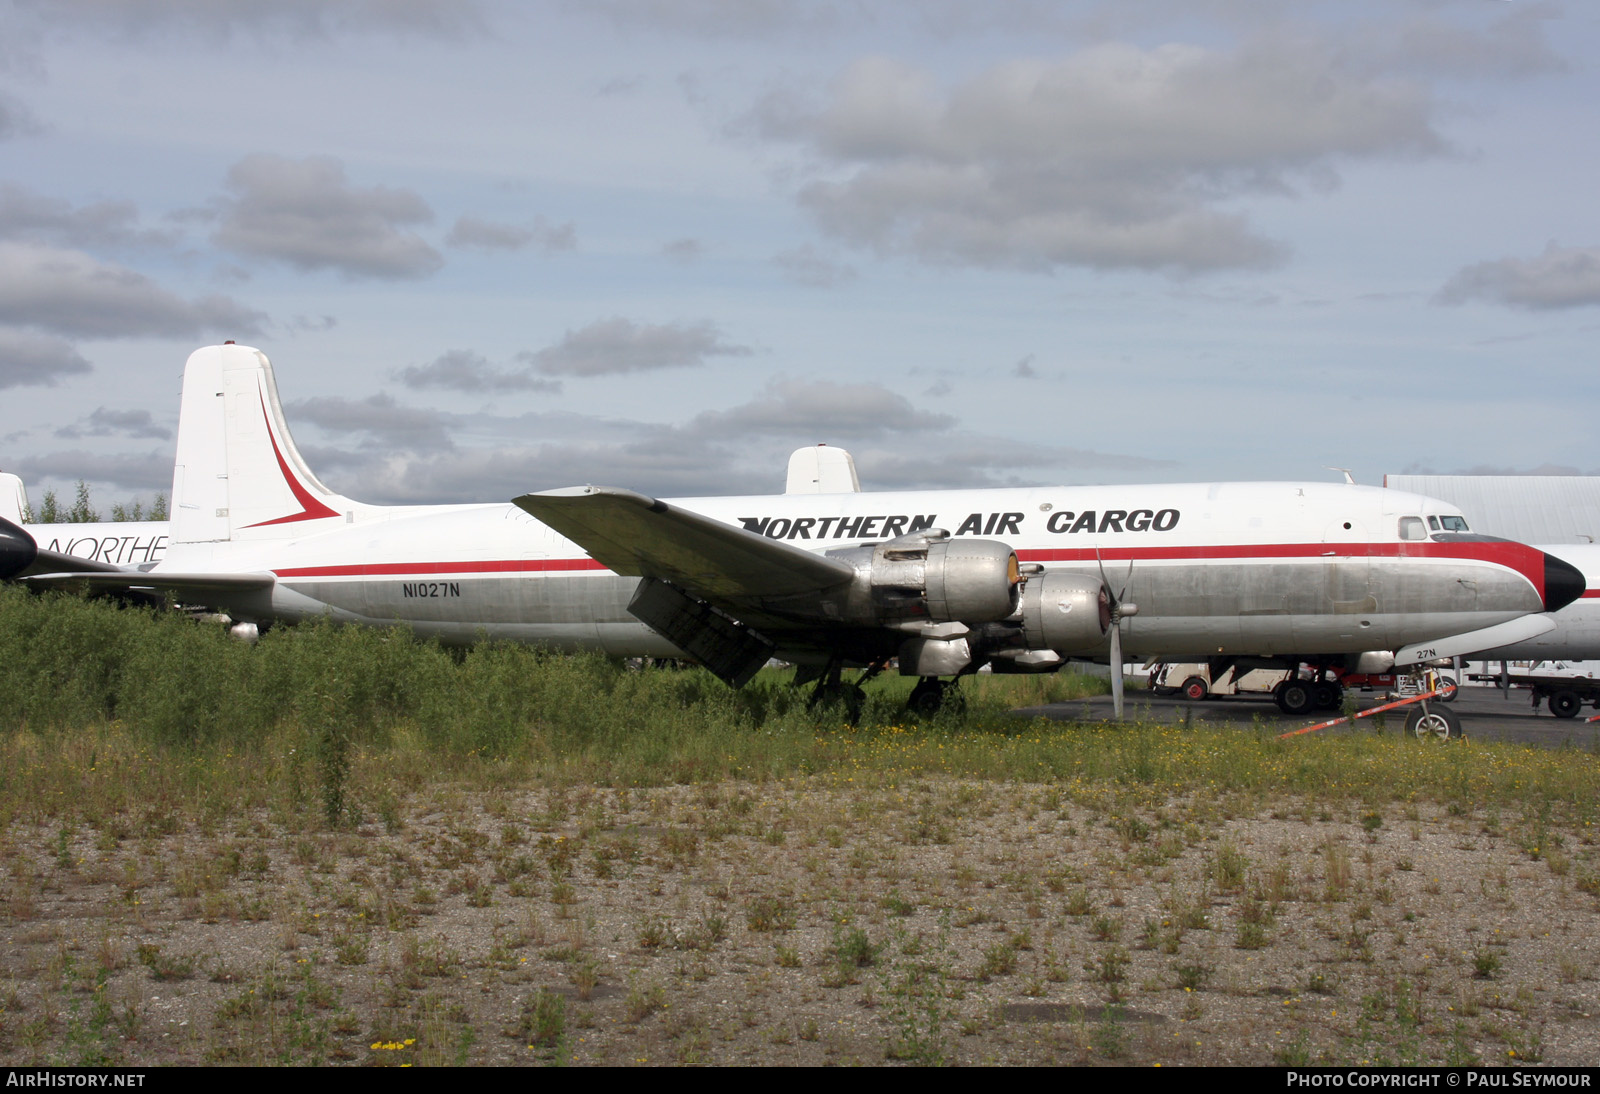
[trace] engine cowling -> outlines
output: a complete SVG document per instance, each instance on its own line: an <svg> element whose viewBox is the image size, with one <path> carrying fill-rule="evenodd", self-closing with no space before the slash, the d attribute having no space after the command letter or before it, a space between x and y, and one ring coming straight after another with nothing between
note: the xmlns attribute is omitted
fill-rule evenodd
<svg viewBox="0 0 1600 1094"><path fill-rule="evenodd" d="M1097 651L1105 644L1111 623L1111 600L1102 582L1081 574L1047 573L1029 577L1021 595L1021 613L1025 646L1031 650L1052 650L1065 656Z"/></svg>
<svg viewBox="0 0 1600 1094"><path fill-rule="evenodd" d="M1005 543L976 539L951 539L947 532L936 529L897 538L886 543L828 552L830 556L851 562L858 571L838 607L847 622L882 626L953 622L979 624L1004 620L1017 610L1021 573L1015 552Z"/></svg>

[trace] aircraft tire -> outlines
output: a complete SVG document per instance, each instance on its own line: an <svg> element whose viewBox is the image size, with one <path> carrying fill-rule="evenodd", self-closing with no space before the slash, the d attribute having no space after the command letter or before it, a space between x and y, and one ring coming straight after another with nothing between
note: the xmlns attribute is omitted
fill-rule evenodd
<svg viewBox="0 0 1600 1094"><path fill-rule="evenodd" d="M1550 695L1547 702L1551 715L1560 718L1571 718L1577 715L1582 707L1582 701L1578 694L1569 690L1561 690Z"/></svg>
<svg viewBox="0 0 1600 1094"><path fill-rule="evenodd" d="M1313 702L1316 709L1327 711L1338 710L1343 705L1343 688L1336 684L1325 682L1320 682L1312 685Z"/></svg>
<svg viewBox="0 0 1600 1094"><path fill-rule="evenodd" d="M1181 688L1182 695L1187 699L1194 701L1205 699L1209 694L1209 687L1203 679L1197 676L1192 676L1185 680Z"/></svg>
<svg viewBox="0 0 1600 1094"><path fill-rule="evenodd" d="M945 691L948 685L937 677L922 677L912 690L906 702L906 710L919 716L930 717L937 714L943 704Z"/></svg>
<svg viewBox="0 0 1600 1094"><path fill-rule="evenodd" d="M1288 680L1278 685L1274 692L1274 697L1279 708L1285 715L1300 716L1310 713L1314 708L1314 703L1312 686L1308 682L1297 680Z"/></svg>
<svg viewBox="0 0 1600 1094"><path fill-rule="evenodd" d="M1459 739L1462 735L1460 716L1453 711L1441 706L1433 706L1426 710L1419 706L1412 709L1406 718L1406 731L1420 740L1440 740Z"/></svg>
<svg viewBox="0 0 1600 1094"><path fill-rule="evenodd" d="M1454 702L1460 693L1458 684L1455 678L1441 675L1438 682L1441 689L1446 688L1452 689L1446 694L1440 696L1438 701L1445 702Z"/></svg>

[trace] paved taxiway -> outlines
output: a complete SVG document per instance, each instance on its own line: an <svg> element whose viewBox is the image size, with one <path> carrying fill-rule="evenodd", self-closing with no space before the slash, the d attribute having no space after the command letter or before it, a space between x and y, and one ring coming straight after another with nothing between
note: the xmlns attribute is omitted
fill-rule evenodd
<svg viewBox="0 0 1600 1094"><path fill-rule="evenodd" d="M1573 747L1600 752L1600 723L1586 724L1583 719L1598 712L1587 707L1574 719L1557 719L1542 706L1532 709L1528 692L1513 690L1507 698L1493 688L1467 688L1450 707L1462 718L1464 734L1475 739L1532 744L1552 748ZM1127 695L1128 717L1166 723L1182 721L1187 713L1190 718L1214 724L1254 725L1257 720L1266 728L1282 732L1313 724L1333 715L1290 717L1282 714L1270 699L1226 698L1192 701L1177 697L1157 697L1146 691L1130 689ZM1110 720L1112 707L1110 696L1097 697L1017 710L1026 717L1040 715L1057 720ZM1402 732L1408 707L1383 714L1385 732ZM1373 732L1375 717L1319 732ZM1358 696L1357 709L1366 709L1386 701L1374 693Z"/></svg>

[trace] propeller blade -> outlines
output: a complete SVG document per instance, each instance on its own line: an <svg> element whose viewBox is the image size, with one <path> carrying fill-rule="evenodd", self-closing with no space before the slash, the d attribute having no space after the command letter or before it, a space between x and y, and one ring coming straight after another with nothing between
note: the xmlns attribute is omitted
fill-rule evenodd
<svg viewBox="0 0 1600 1094"><path fill-rule="evenodd" d="M1121 625L1123 598L1131 581L1133 559L1129 559L1127 572L1120 591L1114 593L1105 570L1104 562L1097 543L1095 547L1095 554L1104 593L1110 600L1111 615L1110 626L1110 658L1114 719L1121 722L1124 712L1124 688ZM1133 615L1138 609L1129 604L1127 614Z"/></svg>
<svg viewBox="0 0 1600 1094"><path fill-rule="evenodd" d="M1121 722L1124 711L1124 687L1122 657L1122 646L1120 630L1120 615L1114 610L1110 634L1110 661L1114 719Z"/></svg>

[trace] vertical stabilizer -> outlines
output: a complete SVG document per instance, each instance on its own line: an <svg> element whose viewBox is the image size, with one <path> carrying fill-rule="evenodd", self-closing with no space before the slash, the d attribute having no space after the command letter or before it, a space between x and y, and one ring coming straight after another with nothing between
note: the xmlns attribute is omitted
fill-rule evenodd
<svg viewBox="0 0 1600 1094"><path fill-rule="evenodd" d="M845 449L824 445L798 449L791 455L788 467L785 494L827 494L860 492L860 486L853 459Z"/></svg>
<svg viewBox="0 0 1600 1094"><path fill-rule="evenodd" d="M171 509L173 543L189 543L287 538L322 530L352 518L358 504L324 487L311 472L295 447L285 422L270 362L262 352L249 347L226 344L202 348L190 356L184 372Z"/></svg>
<svg viewBox="0 0 1600 1094"><path fill-rule="evenodd" d="M17 525L27 523L24 518L28 508L28 499L23 481L15 474L0 472L0 518Z"/></svg>

